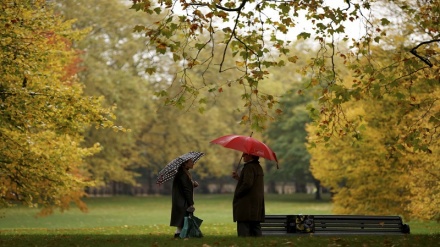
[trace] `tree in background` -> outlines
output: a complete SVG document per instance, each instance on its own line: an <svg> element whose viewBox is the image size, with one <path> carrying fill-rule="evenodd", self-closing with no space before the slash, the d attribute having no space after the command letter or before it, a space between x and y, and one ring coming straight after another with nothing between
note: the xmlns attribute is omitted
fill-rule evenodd
<svg viewBox="0 0 440 247"><path fill-rule="evenodd" d="M310 158L306 145L307 141L307 135L306 126L311 120L306 106L313 101L312 95L297 95L295 90L291 90L284 95L280 102L283 113L274 123L270 124L266 133L272 148L277 155L279 161L282 166L282 170L273 170L267 175L277 182L294 182L298 192L305 192L306 184L315 182L309 170ZM320 189L318 185L317 191ZM319 193L316 195L319 197Z"/></svg>
<svg viewBox="0 0 440 247"><path fill-rule="evenodd" d="M440 164L432 161L438 158L438 143L435 133L430 133L430 129L435 129L435 122L424 122L419 109L424 109L426 115L440 110L437 102L440 94L438 85L430 82L428 78L437 76L429 74L429 70L422 74L415 74L408 80L400 81L407 86L396 90L395 94L400 94L400 100L396 100L395 95L377 93L374 98L360 98L356 101L351 101L343 104L344 108L349 109L344 117L359 129L359 134L343 135L328 142L310 140L311 147L309 151L312 155L311 167L314 176L320 180L324 186L330 187L334 193L334 209L336 213L349 214L400 214L408 218L431 219L439 219L440 214L439 207L440 192L438 183L440 176ZM370 48L376 56L377 63L386 64L402 55L376 46ZM423 140L414 142L418 147L409 146L403 139L416 137L407 125L411 122L425 126ZM393 74L403 69L404 65L395 64L395 70L382 70L380 76L389 79L390 84L396 83L393 79L398 75ZM321 135L323 126L309 125L309 132ZM357 77L347 76L345 82L347 86L357 84ZM391 38L396 46L399 41L405 42L405 38L397 35ZM406 102L405 97L412 97L412 103ZM430 148L422 151L422 146L428 144ZM365 60L365 66L370 66L370 62ZM401 133L408 133L405 138Z"/></svg>
<svg viewBox="0 0 440 247"><path fill-rule="evenodd" d="M121 0L98 1L73 0L71 1L56 1L57 10L66 20L74 19L73 28L81 30L89 30L86 37L80 42L75 43L76 48L82 50L82 70L78 76L85 85L85 93L89 95L104 95L106 105L116 105L115 113L117 117L116 124L129 127L131 131L122 135L109 130L104 132L89 129L86 134L86 140L98 140L104 150L87 160L90 164L90 174L104 186L127 187L127 191L118 191L112 188L112 193L128 193L137 187L143 186L149 194L167 192L168 184L158 187L155 183L157 172L175 157L192 150L204 151L207 155L198 162L195 172L199 177L207 180L229 175L233 165L238 159L235 155L231 155L232 151L210 146L209 141L222 134L243 133L247 129L237 124L242 116L242 107L237 104L235 92L225 92L217 101L209 102L209 111L191 104L178 108L163 106L163 102L154 95L154 90L168 89L169 82L179 68L170 57L165 56L161 57L154 52L149 52L142 35L132 33L135 22L151 23L155 21L153 17L138 12L135 16ZM214 82L232 75L224 72L224 78L218 77L214 70L209 70L206 79ZM151 75L146 72L151 63L158 66L158 73ZM190 71L197 80L200 71ZM208 185L202 182L201 187Z"/></svg>
<svg viewBox="0 0 440 247"><path fill-rule="evenodd" d="M242 119L243 123L250 122L253 129L260 130L264 129L271 112L280 113L276 105L278 101L277 95L263 93L262 86L274 68L302 60L290 47L296 38L307 40L317 47L316 55L304 62L303 75L309 78L308 88L319 89L318 106L309 108L315 115L313 121L315 128L309 132L311 146L318 146L336 137L344 140L344 145L354 145L361 152L365 151L356 145L365 145L367 157L354 158L355 153L344 153L331 152L332 156L320 159L329 163L343 159L351 159L359 169L354 169L359 174L369 161L379 165L378 157L410 156L412 160L429 162L407 162L391 160L384 161L384 167L395 168L395 175L387 174L391 184L391 193L400 192L403 200L416 199L420 202L403 205L395 198L383 200L394 204L379 210L397 209L395 205L408 208L401 213L418 217L438 217L437 209L430 215L415 212L424 205L428 208L415 193L420 194L423 189L418 185L433 184L438 178L438 165L432 164L433 154L439 144L438 128L440 123L438 94L440 41L439 32L440 1L436 0L388 1L295 1L270 2L240 1L182 1L175 4L169 1L160 1L156 4L146 0L133 0L132 8L153 15L166 15L152 26L139 24L134 30L147 36L150 45L156 53L172 57L181 68L171 85L182 89L170 92L162 91L158 94L165 97L167 103L177 105L185 104L185 98L205 105L206 98L199 99L200 92L216 93L224 90L225 86L242 85L242 98L249 112ZM365 130L365 124L377 123L372 115L367 121L365 115L371 115L358 101L383 107L384 99L396 108L382 119L388 126L377 131L393 130L386 133L378 133L388 138L379 139ZM223 81L192 80L189 71L194 70L205 71L207 67L216 67L219 73L234 71L234 76ZM416 188L408 187L402 188L395 176L406 172L423 181L411 182ZM345 30L349 22L357 22L360 26L358 37L354 37ZM439 186L432 186L421 194L434 193L434 200L428 201L438 207ZM319 180L323 178L325 169L319 171L319 165L315 163L313 172ZM348 181L328 181L335 188L344 188ZM368 197L364 197L364 201L358 201L351 207L368 205ZM332 169L345 169L344 163L336 162ZM303 30L294 30L302 22L308 22ZM156 67L152 66L146 70L153 75L156 71ZM369 179L382 179L372 171ZM358 212L372 209L365 207L354 210ZM210 54L206 60L201 54ZM298 35L291 35L292 31L297 31ZM223 54L219 59L215 54ZM353 196L349 191L345 196ZM389 195L379 193L384 197ZM372 201L380 200L374 197ZM226 52L212 52L219 50Z"/></svg>
<svg viewBox="0 0 440 247"><path fill-rule="evenodd" d="M97 140L103 148L101 152L91 157L87 161L90 165L90 172L93 178L102 186L106 185L111 187L112 193L116 193L116 187L128 188L138 185L137 179L148 164L144 157L145 152L137 140L141 134L141 130L155 122L156 118L156 105L152 91L154 84L145 77L145 66L151 58L143 54L145 47L142 37L131 32L135 23L146 20L144 15L132 15L128 18L130 11L123 1L111 0L104 2L100 1L74 0L70 1L55 1L57 11L67 20L76 20L71 27L78 30L88 30L86 37L79 42L75 42L75 47L83 52L81 56L82 71L77 75L85 85L84 93L88 95L105 97L105 106L117 106L114 113L117 117L115 124L129 128L131 132L121 134L110 130L98 131L92 127L86 131L86 138L87 144ZM123 193L130 193L129 190Z"/></svg>
<svg viewBox="0 0 440 247"><path fill-rule="evenodd" d="M103 108L101 97L86 97L83 93L83 87L76 75L79 70L78 63L78 52L72 48L72 42L79 40L84 33L72 30L70 21L66 22L54 14L51 8L43 1L3 1L0 6L1 37L0 48L1 63L0 70L0 137L0 207L8 207L18 202L31 207L42 207L41 214L49 214L56 208L67 209L73 200L82 210L87 210L81 199L84 187L93 184L88 172L89 168L84 159L100 151L99 144L84 145L84 132L87 127L92 126L98 129L107 128L118 128L111 123L114 118L113 107Z"/></svg>
<svg viewBox="0 0 440 247"><path fill-rule="evenodd" d="M393 143L397 140L396 136L398 132L397 127L400 120L395 112L397 105L387 97L372 105L369 101L363 101L353 104L347 118L357 123L364 132L361 138L349 136L333 140L325 145L321 143L308 151L312 154L311 167L314 176L320 180L324 186L330 187L334 195L334 212L340 214L374 214L378 215L391 214L399 214L408 218L431 219L438 219L439 193L438 181L439 175L439 166L432 160L438 158L438 154L415 153L408 150L404 152L397 152L393 148ZM313 131L317 128L310 125L309 130ZM362 118L357 117L361 114Z"/></svg>
<svg viewBox="0 0 440 247"><path fill-rule="evenodd" d="M346 116L348 120L355 121L361 126L363 125L366 130L359 141L355 137L349 136L333 140L327 144L327 147L323 144L309 150L312 156L311 169L315 177L321 181L323 185L331 189L333 193L334 209L335 214L363 214L380 215L399 214L407 217L408 213L405 208L408 203L408 190L405 186L409 178L407 169L404 163L405 157L392 157L389 148L396 132L390 121L398 121L392 116L395 106L392 102L384 100L382 104L367 102L352 103ZM365 115L362 119L357 120L357 115ZM386 117L388 120L385 125L382 117ZM310 125L311 131L313 125Z"/></svg>
<svg viewBox="0 0 440 247"><path fill-rule="evenodd" d="M304 65L304 58L310 58L317 50L309 46L306 42L299 41L291 45L290 49L298 56L303 59L294 64L281 68L275 68L269 77L271 84L280 84L284 86L283 93L279 96L280 100L280 108L282 112L279 117L268 125L268 129L264 134L267 138L270 145L276 153L281 165L281 170L271 169L268 173L266 179L275 182L295 182L296 192L306 192L306 183L314 183L316 188L316 200L321 198L321 190L319 181L314 178L310 171L310 155L307 149L307 136L306 125L311 122L310 111L311 106L316 107L316 101L313 96L318 92L313 93L313 89L309 90L303 90L310 82L304 79L301 74L301 69Z"/></svg>
<svg viewBox="0 0 440 247"><path fill-rule="evenodd" d="M304 75L310 77L310 87L320 88L320 114L324 116L319 124L323 126L324 135L319 136L321 140L327 140L336 133L359 133L350 122L345 121L343 103L361 97L373 97L378 94L388 93L398 98L402 95L397 93L403 86L400 81L409 79L415 74L439 74L437 64L439 41L438 33L439 0L427 1L423 0L403 1L398 0L388 1L303 1L259 2L248 0L236 2L232 1L181 1L174 4L170 1L133 0L132 8L161 18L152 25L137 24L135 31L146 35L153 51L164 56L171 57L181 68L172 82L181 89L172 94L163 90L158 94L165 98L167 103L176 105L184 103L183 99L199 99L200 92L216 92L225 85L243 85L242 101L246 102L248 112L241 122L251 122L252 129L261 130L267 123L269 112L277 111L276 103L278 98L271 94L264 94L260 87L273 68L280 67L302 60L289 47L298 39L306 39L318 48L316 55L305 64ZM384 45L381 40L397 32L411 34L407 37L422 37L406 41L402 46L391 46L400 56L390 64L376 64L375 57L370 48L375 44ZM219 73L234 71L234 77L215 82L203 80L197 85L187 72L196 69L203 71L208 67L215 67ZM424 137L413 122L406 125L414 138L401 139L412 146ZM358 83L352 87L346 87L342 81L347 70L357 75ZM395 64L403 64L405 73L394 73L396 78L382 77L382 71L396 68ZM352 37L354 31L346 29L349 23L358 23L358 37ZM438 121L438 116L432 112L423 117L423 122ZM153 75L159 67L153 65L146 70ZM337 63L346 65L343 71L336 67ZM411 103L411 97L405 97L401 100ZM369 67L362 63L366 59L370 61ZM205 99L201 99L197 102L204 105ZM436 81L438 76L426 79ZM426 149L426 144L416 148ZM385 12L386 8L392 9L392 12ZM201 54L210 54L206 57L201 57Z"/></svg>

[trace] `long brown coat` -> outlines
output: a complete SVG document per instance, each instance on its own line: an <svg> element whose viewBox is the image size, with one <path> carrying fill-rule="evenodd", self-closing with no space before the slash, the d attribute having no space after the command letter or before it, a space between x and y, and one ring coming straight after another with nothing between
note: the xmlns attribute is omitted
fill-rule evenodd
<svg viewBox="0 0 440 247"><path fill-rule="evenodd" d="M239 221L258 221L263 222L265 215L264 188L264 175L263 170L257 159L244 164L244 166L242 170L235 190L233 202L233 218L234 222Z"/></svg>
<svg viewBox="0 0 440 247"><path fill-rule="evenodd" d="M183 227L183 223L187 208L192 205L194 205L193 194L193 183L189 176L182 170L185 168L180 167L177 173L174 178L173 182L172 191L172 204L171 215L170 226Z"/></svg>

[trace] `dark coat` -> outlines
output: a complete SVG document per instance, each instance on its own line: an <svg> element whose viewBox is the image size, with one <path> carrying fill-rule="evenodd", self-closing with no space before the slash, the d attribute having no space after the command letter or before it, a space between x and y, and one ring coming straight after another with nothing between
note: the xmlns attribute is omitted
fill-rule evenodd
<svg viewBox="0 0 440 247"><path fill-rule="evenodd" d="M244 166L242 170L235 190L233 202L233 218L234 222L239 221L258 221L263 222L265 215L264 188L264 175L263 170L258 160L254 160L244 164Z"/></svg>
<svg viewBox="0 0 440 247"><path fill-rule="evenodd" d="M192 205L194 205L193 196L193 182L183 170L182 166L178 171L174 178L173 182L172 191L172 204L171 215L170 226L183 227L183 223L187 208Z"/></svg>

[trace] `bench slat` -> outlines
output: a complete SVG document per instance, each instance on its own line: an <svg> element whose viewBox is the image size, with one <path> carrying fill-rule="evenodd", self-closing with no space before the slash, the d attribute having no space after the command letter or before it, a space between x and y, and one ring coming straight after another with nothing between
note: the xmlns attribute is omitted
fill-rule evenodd
<svg viewBox="0 0 440 247"><path fill-rule="evenodd" d="M386 220L393 219L401 219L401 217L399 216L383 216L365 215L312 215L316 218L329 219L339 219L337 218L346 219L382 219ZM281 216L285 216L283 215L279 215L276 217Z"/></svg>
<svg viewBox="0 0 440 247"><path fill-rule="evenodd" d="M263 230L265 231L269 231L267 232L275 231L286 232L286 228L282 227L280 228L269 228Z"/></svg>
<svg viewBox="0 0 440 247"><path fill-rule="evenodd" d="M322 219L318 218L313 220L316 222L329 223L344 223L361 222L373 224L376 223L376 224L387 223L391 224L389 223L398 224L403 222L400 220L386 220L376 219L372 220L370 219L364 220L358 219L354 220L342 219L334 220L336 219Z"/></svg>
<svg viewBox="0 0 440 247"><path fill-rule="evenodd" d="M378 225L368 225L356 224L338 225L329 225L325 224L327 225L315 225L315 228L329 229L336 228L350 228L369 229L393 229L391 228L399 229L403 226L401 225L386 225L382 226Z"/></svg>
<svg viewBox="0 0 440 247"><path fill-rule="evenodd" d="M400 216L376 216L354 215L309 215L313 222L313 228L312 232L307 232L314 234L338 235L341 234L400 234L409 233L409 226L403 223ZM263 235L274 235L297 234L304 234L303 232L296 230L296 219L297 215L265 215L265 221L261 223Z"/></svg>
<svg viewBox="0 0 440 247"><path fill-rule="evenodd" d="M287 222L287 219L281 220L269 220L267 219L263 222L266 223L283 223Z"/></svg>
<svg viewBox="0 0 440 247"><path fill-rule="evenodd" d="M324 229L320 228L322 229L315 229L315 232L324 231L339 231L356 232L401 232L400 229L368 229L350 228L332 228Z"/></svg>
<svg viewBox="0 0 440 247"><path fill-rule="evenodd" d="M261 224L261 227L264 228L270 229L271 228L281 228L286 229L286 225L285 224L269 225L265 225Z"/></svg>

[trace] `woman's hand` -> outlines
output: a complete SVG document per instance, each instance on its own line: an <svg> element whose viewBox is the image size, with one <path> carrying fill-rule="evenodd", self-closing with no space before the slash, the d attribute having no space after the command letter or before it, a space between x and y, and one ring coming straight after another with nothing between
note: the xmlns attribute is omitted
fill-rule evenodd
<svg viewBox="0 0 440 247"><path fill-rule="evenodd" d="M237 179L235 180L239 180L239 176L236 171L233 171L232 174L232 178Z"/></svg>
<svg viewBox="0 0 440 247"><path fill-rule="evenodd" d="M188 207L186 211L192 213L195 211L195 207L192 205L189 207Z"/></svg>
<svg viewBox="0 0 440 247"><path fill-rule="evenodd" d="M197 181L193 181L193 187L196 188L200 185L199 184Z"/></svg>

